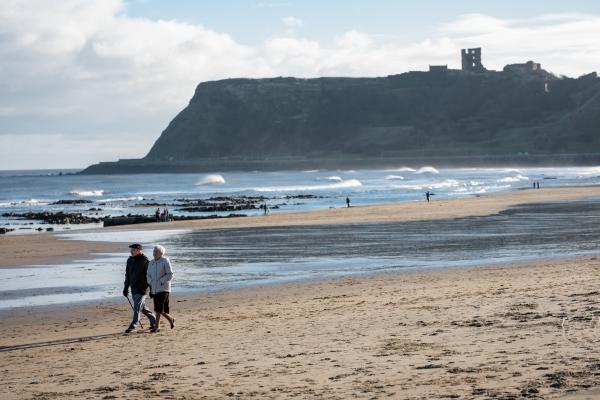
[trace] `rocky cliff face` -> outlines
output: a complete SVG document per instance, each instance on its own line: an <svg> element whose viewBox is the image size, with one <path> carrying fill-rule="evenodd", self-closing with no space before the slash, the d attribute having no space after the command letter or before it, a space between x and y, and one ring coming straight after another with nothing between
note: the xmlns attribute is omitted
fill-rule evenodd
<svg viewBox="0 0 600 400"><path fill-rule="evenodd" d="M299 156L313 158L340 157L465 156L474 155L586 153L600 152L600 80L594 73L577 79L555 77L543 70L534 68L540 64L527 63L510 65L501 72L472 73L459 71L437 72L413 72L381 78L329 78L307 79L284 78L262 79L234 79L201 83L187 107L177 115L161 135L145 158L144 162L193 161L210 158L231 157L250 158L291 157Z"/></svg>

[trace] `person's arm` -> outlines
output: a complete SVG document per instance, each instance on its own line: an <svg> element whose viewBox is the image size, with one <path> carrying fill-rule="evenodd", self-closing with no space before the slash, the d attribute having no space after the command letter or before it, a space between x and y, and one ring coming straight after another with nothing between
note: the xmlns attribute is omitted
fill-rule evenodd
<svg viewBox="0 0 600 400"><path fill-rule="evenodd" d="M129 258L126 265L125 278L124 284L123 295L126 297L128 297L129 292L130 280L130 265Z"/></svg>
<svg viewBox="0 0 600 400"><path fill-rule="evenodd" d="M165 273L160 279L161 284L163 284L173 279L173 272L171 264L169 259L165 257Z"/></svg>
<svg viewBox="0 0 600 400"><path fill-rule="evenodd" d="M147 268L146 273L146 278L149 288L149 295L152 299L153 296L152 291L152 285L151 287L152 279L152 268L150 268L150 264L148 264L146 268Z"/></svg>

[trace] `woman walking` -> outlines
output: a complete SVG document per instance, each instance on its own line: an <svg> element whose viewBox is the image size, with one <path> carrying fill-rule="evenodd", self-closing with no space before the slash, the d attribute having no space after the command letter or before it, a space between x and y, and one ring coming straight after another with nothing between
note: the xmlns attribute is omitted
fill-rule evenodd
<svg viewBox="0 0 600 400"><path fill-rule="evenodd" d="M173 272L169 258L164 257L166 250L163 246L158 245L154 247L153 254L154 258L149 263L147 273L147 280L150 287L150 296L154 301L154 309L156 316L156 322L152 332L158 332L160 329L160 324L161 316L164 316L169 322L172 330L175 326L175 318L169 314L169 300L171 289L171 283L173 276Z"/></svg>

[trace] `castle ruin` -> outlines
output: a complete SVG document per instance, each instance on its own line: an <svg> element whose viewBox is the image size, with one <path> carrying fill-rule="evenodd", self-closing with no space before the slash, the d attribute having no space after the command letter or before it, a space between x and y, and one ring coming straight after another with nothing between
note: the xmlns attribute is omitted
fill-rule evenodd
<svg viewBox="0 0 600 400"><path fill-rule="evenodd" d="M477 72L481 72L487 70L483 66L481 60L481 48L472 48L468 49L461 49L462 70L464 71Z"/></svg>

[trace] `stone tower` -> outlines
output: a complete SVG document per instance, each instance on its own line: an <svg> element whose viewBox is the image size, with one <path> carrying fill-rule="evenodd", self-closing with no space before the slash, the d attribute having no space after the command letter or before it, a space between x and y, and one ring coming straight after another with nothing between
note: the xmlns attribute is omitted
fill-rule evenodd
<svg viewBox="0 0 600 400"><path fill-rule="evenodd" d="M482 64L481 59L481 48L472 48L468 49L461 49L462 66L462 70L465 71L479 72L486 71Z"/></svg>

